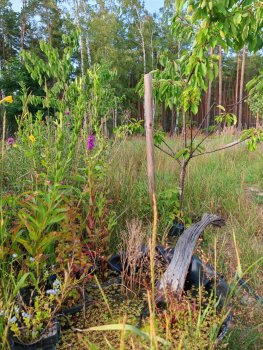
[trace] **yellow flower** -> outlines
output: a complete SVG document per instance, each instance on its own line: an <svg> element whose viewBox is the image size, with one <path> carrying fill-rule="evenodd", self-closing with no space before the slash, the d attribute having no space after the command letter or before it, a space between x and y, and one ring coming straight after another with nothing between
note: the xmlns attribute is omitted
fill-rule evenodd
<svg viewBox="0 0 263 350"><path fill-rule="evenodd" d="M15 143L14 145L13 143L13 148L18 148L19 146Z"/></svg>
<svg viewBox="0 0 263 350"><path fill-rule="evenodd" d="M28 137L31 142L34 143L36 139L35 138L32 134Z"/></svg>
<svg viewBox="0 0 263 350"><path fill-rule="evenodd" d="M4 99L0 100L0 104L5 103L3 102L9 103L13 103L13 97L11 96L6 96Z"/></svg>

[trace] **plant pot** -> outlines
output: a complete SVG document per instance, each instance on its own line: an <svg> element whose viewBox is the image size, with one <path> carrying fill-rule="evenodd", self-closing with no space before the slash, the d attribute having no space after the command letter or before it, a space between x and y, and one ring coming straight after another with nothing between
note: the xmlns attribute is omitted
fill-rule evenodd
<svg viewBox="0 0 263 350"><path fill-rule="evenodd" d="M9 338L10 349L15 350L56 350L56 345L59 341L60 337L60 325L57 319L55 319L55 320L51 327L50 327L42 333L39 340L33 341L29 343L24 343L19 340L11 335Z"/></svg>
<svg viewBox="0 0 263 350"><path fill-rule="evenodd" d="M17 297L21 299L24 304L28 306L33 306L33 305L35 301L36 296L37 298L38 293L35 288L36 287L31 286L27 286L22 288L21 288Z"/></svg>
<svg viewBox="0 0 263 350"><path fill-rule="evenodd" d="M65 315L73 315L83 310L84 306L88 305L91 301L88 297L86 293L85 294L85 302L84 302L80 304L75 305L71 307L62 307L60 311L59 310L60 314Z"/></svg>
<svg viewBox="0 0 263 350"><path fill-rule="evenodd" d="M169 232L169 236L175 237L179 237L184 231L185 229L185 225L182 223L175 220L174 220L173 224Z"/></svg>
<svg viewBox="0 0 263 350"><path fill-rule="evenodd" d="M123 271L122 260L122 258L120 254L115 254L110 257L108 261L108 267L113 271L120 273ZM165 259L167 258L167 255L165 249L161 246L156 246L155 251L159 254ZM149 247L145 246L141 246L141 258L146 255L145 254L149 253Z"/></svg>

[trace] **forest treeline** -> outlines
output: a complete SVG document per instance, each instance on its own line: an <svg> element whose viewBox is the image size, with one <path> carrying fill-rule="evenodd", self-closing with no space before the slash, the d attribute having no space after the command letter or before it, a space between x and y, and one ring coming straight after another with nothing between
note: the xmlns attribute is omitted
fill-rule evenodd
<svg viewBox="0 0 263 350"><path fill-rule="evenodd" d="M139 0L98 0L94 1L84 0L63 1L59 0L21 0L22 7L20 12L13 11L10 0L0 0L0 99L8 95L15 95L15 102L8 110L8 127L12 130L15 124L15 116L21 114L22 104L19 98L22 86L34 94L39 95L43 94L37 82L32 79L25 66L20 51L29 50L42 57L39 40L43 40L58 50L62 56L64 47L62 37L78 30L79 42L78 49L74 55L72 64L73 68L72 76L84 75L86 70L98 63L115 74L110 83L115 95L112 106L112 110L108 117L109 124L115 126L131 118L143 119L143 101L136 88L143 74L162 67L159 60L164 56L171 60L179 58L182 48L185 50L190 45L186 38L184 43L178 41L171 31L172 18L174 13L174 1L166 1L164 7L160 9L158 13L152 14L146 9L144 3ZM219 55L219 70L217 78L208 84L207 92L203 94L198 112L194 117L197 127L206 117L206 126L212 125L215 117L218 113L217 105L223 105L227 111L235 113L238 118L238 127L243 128L254 126L259 116L256 110L250 109L247 99L246 83L258 74L259 69L263 66L263 57L260 53L250 54L245 47L239 52L224 52L219 46L213 50L207 46L207 55ZM181 117L177 110L176 106L165 106L164 102L157 102L155 117L163 129L168 132L172 132L181 125Z"/></svg>

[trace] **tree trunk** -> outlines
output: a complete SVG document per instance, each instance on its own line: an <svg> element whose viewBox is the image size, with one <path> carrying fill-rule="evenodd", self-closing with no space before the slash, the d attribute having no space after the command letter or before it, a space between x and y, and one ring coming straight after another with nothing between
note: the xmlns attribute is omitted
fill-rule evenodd
<svg viewBox="0 0 263 350"><path fill-rule="evenodd" d="M171 293L180 294L183 290L187 274L191 261L191 260L196 243L197 240L205 228L210 224L212 224L220 227L224 224L224 220L218 216L211 214L204 214L201 220L187 229L179 238L176 245L172 259L158 286L158 291L157 302L161 301L165 301L165 297Z"/></svg>
<svg viewBox="0 0 263 350"><path fill-rule="evenodd" d="M171 123L171 130L170 132L171 136L174 134L176 125L176 108L174 107L172 108Z"/></svg>
<svg viewBox="0 0 263 350"><path fill-rule="evenodd" d="M163 102L161 105L161 124L163 125L161 125L164 132L166 132L166 112L165 105Z"/></svg>
<svg viewBox="0 0 263 350"><path fill-rule="evenodd" d="M242 128L242 123L243 105L243 94L244 76L245 69L246 51L246 46L245 44L243 48L242 59L241 74L240 78L240 82L239 99L239 104L238 121L238 129L241 130Z"/></svg>
<svg viewBox="0 0 263 350"><path fill-rule="evenodd" d="M184 190L185 186L185 182L186 170L187 164L185 159L183 159L181 165L180 170L179 187L179 208L181 212L183 208Z"/></svg>
<svg viewBox="0 0 263 350"><path fill-rule="evenodd" d="M141 42L143 54L143 71L144 69L143 73L146 74L146 57L145 42L143 32L143 23L138 9L137 6L134 6L135 9L137 14L139 24L138 25L138 30L141 38Z"/></svg>
<svg viewBox="0 0 263 350"><path fill-rule="evenodd" d="M222 105L222 48L223 47L219 46L219 77L218 94L218 105ZM219 123L218 128L219 133L221 130L221 124ZM220 108L219 107L218 114L219 116L221 112Z"/></svg>
<svg viewBox="0 0 263 350"><path fill-rule="evenodd" d="M74 4L75 4L74 8L75 14L75 18L77 27L80 31L79 40L80 47L81 65L81 72L82 78L83 80L85 76L84 59L84 51L82 37L82 31L80 26L79 17L79 5L78 0L74 0Z"/></svg>
<svg viewBox="0 0 263 350"><path fill-rule="evenodd" d="M259 114L257 111L256 118L256 128L258 129L260 126L259 118Z"/></svg>
<svg viewBox="0 0 263 350"><path fill-rule="evenodd" d="M145 118L146 140L146 148L147 162L148 184L149 194L151 201L153 201L155 190L155 172L154 153L153 130L153 107L152 100L153 102L152 92L152 78L150 74L146 74L144 77L144 83L145 91L144 100Z"/></svg>
<svg viewBox="0 0 263 350"><path fill-rule="evenodd" d="M208 129L210 125L210 117L211 113L210 109L211 103L211 95L212 87L212 83L213 82L209 81L208 86L207 99L206 112L207 116L206 123L206 128L208 132ZM213 49L211 46L210 51L210 57L213 53Z"/></svg>
<svg viewBox="0 0 263 350"><path fill-rule="evenodd" d="M114 128L117 128L117 124L118 112L117 103L117 99L115 95L114 100L114 105L115 103L114 110Z"/></svg>
<svg viewBox="0 0 263 350"><path fill-rule="evenodd" d="M237 117L238 111L238 94L239 82L239 78L240 62L240 55L238 52L237 57L237 67L236 78L235 95L235 99L234 104L235 102L234 109L234 113Z"/></svg>
<svg viewBox="0 0 263 350"><path fill-rule="evenodd" d="M222 105L222 48L223 47L219 46L219 87L218 85L219 90L218 93L219 91L218 99L219 105Z"/></svg>
<svg viewBox="0 0 263 350"><path fill-rule="evenodd" d="M183 208L184 191L185 183L186 170L188 162L183 158L182 162L181 163L180 171L179 188L179 206L181 212ZM187 119L186 116L186 112L183 112L183 128L182 132L183 142L183 147L186 148L187 148L187 138L186 127L187 127L186 123Z"/></svg>
<svg viewBox="0 0 263 350"><path fill-rule="evenodd" d="M46 11L47 25L48 37L48 41L49 45L53 46L52 45L52 30L51 19L49 8L47 3L46 5Z"/></svg>
<svg viewBox="0 0 263 350"><path fill-rule="evenodd" d="M91 67L92 63L91 59L90 44L89 37L88 28L86 28L85 38L86 44L87 57L88 61L88 66ZM86 4L85 0L82 0L82 5L85 19L86 25L88 24L88 20Z"/></svg>
<svg viewBox="0 0 263 350"><path fill-rule="evenodd" d="M25 37L26 27L26 0L23 0L22 11L22 19L21 36L21 50L25 49L24 48Z"/></svg>

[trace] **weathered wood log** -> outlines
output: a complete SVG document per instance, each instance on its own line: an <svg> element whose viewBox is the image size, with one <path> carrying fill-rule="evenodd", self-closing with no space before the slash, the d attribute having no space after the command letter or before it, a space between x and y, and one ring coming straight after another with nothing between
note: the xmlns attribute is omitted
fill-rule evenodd
<svg viewBox="0 0 263 350"><path fill-rule="evenodd" d="M186 230L184 232L179 238L174 251L173 257L170 263L159 284L158 289L157 297L156 302L164 301L164 297L167 293L180 294L183 290L187 274L191 261L191 260L197 240L205 228L210 224L212 224L220 227L224 225L224 220L218 216L211 214L204 214L201 220L190 227Z"/></svg>

